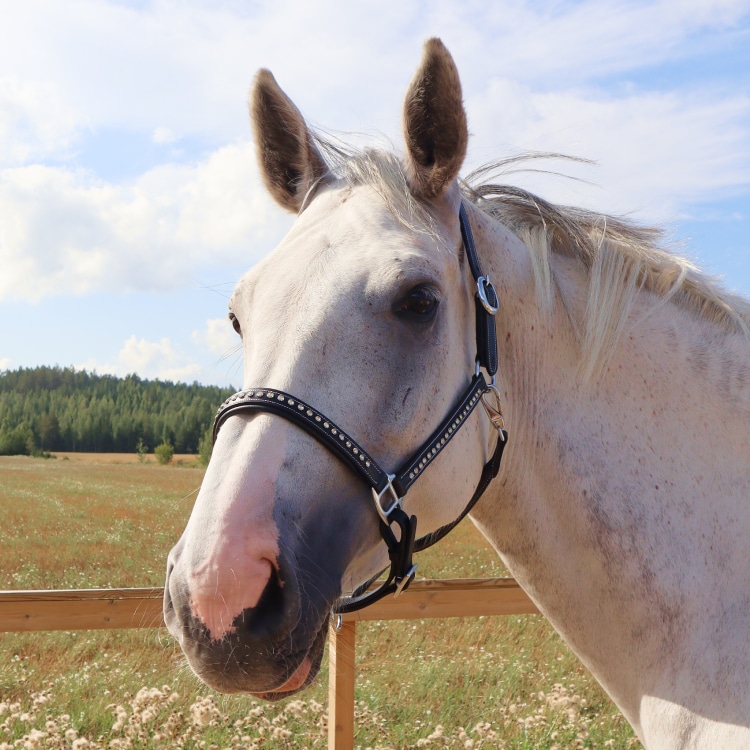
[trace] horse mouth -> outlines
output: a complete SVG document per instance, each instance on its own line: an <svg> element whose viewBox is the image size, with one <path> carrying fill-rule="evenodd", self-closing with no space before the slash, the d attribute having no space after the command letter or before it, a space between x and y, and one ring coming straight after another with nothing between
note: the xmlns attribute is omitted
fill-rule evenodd
<svg viewBox="0 0 750 750"><path fill-rule="evenodd" d="M310 648L291 675L280 686L269 691L258 691L250 690L246 692L260 699L273 702L287 698L307 688L316 678L321 665L327 633L327 620L320 628Z"/></svg>
<svg viewBox="0 0 750 750"><path fill-rule="evenodd" d="M291 676L280 686L274 690L269 692L255 692L250 694L262 699L271 701L281 699L300 691L307 686L310 677L313 670L313 663L309 656L306 656ZM313 674L311 679L315 679Z"/></svg>

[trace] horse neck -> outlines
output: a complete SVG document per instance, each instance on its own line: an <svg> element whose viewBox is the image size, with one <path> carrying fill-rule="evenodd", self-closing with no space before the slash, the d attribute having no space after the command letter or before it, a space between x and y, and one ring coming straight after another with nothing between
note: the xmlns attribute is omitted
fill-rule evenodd
<svg viewBox="0 0 750 750"><path fill-rule="evenodd" d="M750 587L747 561L750 443L747 426L750 412L750 351L746 339L722 333L673 305L656 306L645 320L642 310L634 312L603 376L593 383L579 378L580 344L574 321L582 319L587 280L572 260L555 260L558 291L551 316L541 312L535 298L533 278L525 249L502 230L480 220L483 258L494 244L493 278L500 279L502 315L498 320L502 387L510 436L502 473L491 494L472 515L525 589L637 727L641 698L679 669L699 669L705 679L719 679L710 664L688 664L693 640L718 636L706 618L707 598L729 601Z"/></svg>

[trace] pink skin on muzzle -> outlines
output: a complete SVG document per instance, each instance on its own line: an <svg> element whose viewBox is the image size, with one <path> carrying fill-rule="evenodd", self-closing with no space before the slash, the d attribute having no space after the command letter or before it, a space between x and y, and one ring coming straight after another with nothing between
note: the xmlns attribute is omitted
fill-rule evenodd
<svg viewBox="0 0 750 750"><path fill-rule="evenodd" d="M283 462L283 441L259 440L268 426L260 416L251 429L242 429L245 420L233 417L223 426L215 448L215 456L208 468L199 496L187 527L182 561L188 568L185 577L190 595L190 604L193 615L206 626L212 639L218 640L234 631L233 622L237 616L257 605L272 576L277 575L279 550L279 534L273 516L275 496L274 470ZM234 441L234 457L227 454L224 442ZM243 461L241 456L252 456L251 461Z"/></svg>

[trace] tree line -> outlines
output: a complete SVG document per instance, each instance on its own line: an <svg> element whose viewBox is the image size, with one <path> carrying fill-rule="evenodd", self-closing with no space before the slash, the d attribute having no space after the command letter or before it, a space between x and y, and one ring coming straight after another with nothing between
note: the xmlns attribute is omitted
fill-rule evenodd
<svg viewBox="0 0 750 750"><path fill-rule="evenodd" d="M201 440L205 441L217 408L234 390L227 388L142 379L133 373L123 378L67 368L43 366L0 372L0 455L31 454L54 451L133 452L168 442L179 453L198 453Z"/></svg>

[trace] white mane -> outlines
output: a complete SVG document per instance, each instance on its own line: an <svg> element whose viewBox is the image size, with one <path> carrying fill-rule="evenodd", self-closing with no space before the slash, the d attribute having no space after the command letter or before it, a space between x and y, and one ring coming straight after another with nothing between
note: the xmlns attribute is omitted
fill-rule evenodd
<svg viewBox="0 0 750 750"><path fill-rule="evenodd" d="M551 310L555 287L551 259L554 253L576 258L587 272L589 280L586 319L579 321L582 350L581 372L584 378L592 378L604 368L641 291L648 291L664 302L671 302L714 324L722 331L750 335L750 302L723 289L720 283L698 269L688 260L660 247L662 233L659 229L639 225L628 220L578 208L553 204L525 190L512 186L482 181L487 174L500 174L511 166L517 171L519 165L541 157L560 157L554 154L530 154L498 161L476 170L462 182L463 196L484 212L514 232L528 249L534 270L538 300L544 310ZM392 153L372 149L356 150L317 136L316 141L333 173L350 185L368 184L379 193L395 216L412 230L430 232L431 219L424 205L411 195L401 160Z"/></svg>

